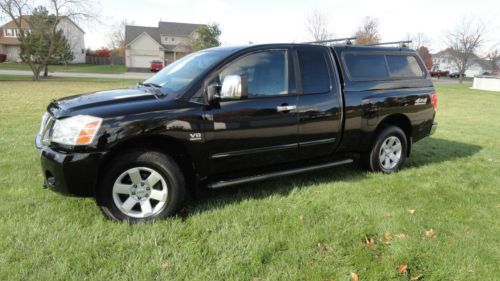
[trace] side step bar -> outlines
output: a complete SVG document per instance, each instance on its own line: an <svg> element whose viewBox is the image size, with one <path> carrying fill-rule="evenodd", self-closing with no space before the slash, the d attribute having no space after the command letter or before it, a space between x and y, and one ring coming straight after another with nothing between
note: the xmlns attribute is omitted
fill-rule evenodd
<svg viewBox="0 0 500 281"><path fill-rule="evenodd" d="M237 178L229 180L225 180L208 183L207 187L211 189L215 189L233 185L235 185L257 181L265 180L267 179L289 175L297 174L311 171L316 170L328 168L341 165L352 163L354 159L345 159L338 161L330 162L317 165L310 166L281 171L274 172L252 176Z"/></svg>

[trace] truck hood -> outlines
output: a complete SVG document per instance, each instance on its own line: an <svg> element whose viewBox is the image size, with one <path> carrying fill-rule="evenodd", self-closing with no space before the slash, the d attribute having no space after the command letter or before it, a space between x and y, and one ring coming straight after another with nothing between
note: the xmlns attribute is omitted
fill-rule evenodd
<svg viewBox="0 0 500 281"><path fill-rule="evenodd" d="M174 100L170 95L157 95L154 91L147 88L134 88L130 89L122 89L101 91L67 97L57 100L53 100L49 105L47 109L51 114L57 118L66 117L81 114L104 117L118 113L131 113L145 107L154 108L159 104L166 105Z"/></svg>

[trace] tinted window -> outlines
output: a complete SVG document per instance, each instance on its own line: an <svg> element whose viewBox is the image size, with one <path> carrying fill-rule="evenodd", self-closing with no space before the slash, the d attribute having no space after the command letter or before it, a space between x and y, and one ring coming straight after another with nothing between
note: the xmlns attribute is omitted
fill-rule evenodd
<svg viewBox="0 0 500 281"><path fill-rule="evenodd" d="M323 52L318 50L299 50L298 55L301 77L303 93L305 94L320 93L325 93L330 91L330 80L329 73L325 56Z"/></svg>
<svg viewBox="0 0 500 281"><path fill-rule="evenodd" d="M219 78L222 83L226 75L238 75L246 77L248 81L248 93L249 97L280 95L288 94L288 74L287 51L276 50L278 51L268 51L251 54L239 59L232 63L224 70L220 73Z"/></svg>
<svg viewBox="0 0 500 281"><path fill-rule="evenodd" d="M412 56L402 55L387 55L387 61L391 76L396 77L422 77L424 73L423 72L418 62L417 61L416 57Z"/></svg>
<svg viewBox="0 0 500 281"><path fill-rule="evenodd" d="M346 64L351 78L356 79L387 79L389 75L386 65L385 56L383 55L376 55L354 54L345 54L344 59Z"/></svg>

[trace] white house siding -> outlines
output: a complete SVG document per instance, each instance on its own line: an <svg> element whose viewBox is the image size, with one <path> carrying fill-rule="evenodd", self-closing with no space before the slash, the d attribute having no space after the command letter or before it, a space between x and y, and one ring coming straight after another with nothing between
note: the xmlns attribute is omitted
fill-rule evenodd
<svg viewBox="0 0 500 281"><path fill-rule="evenodd" d="M85 48L84 33L70 20L64 17L59 24L59 27L63 32L69 43L72 52L74 56L72 63L85 63Z"/></svg>
<svg viewBox="0 0 500 281"><path fill-rule="evenodd" d="M147 34L143 33L137 38L127 47L126 52L126 64L128 68L133 69L142 69L150 67L151 61L156 60L164 61L164 53L162 49L162 46Z"/></svg>
<svg viewBox="0 0 500 281"><path fill-rule="evenodd" d="M18 46L11 46L7 45L6 47L5 45L5 53L7 56L7 60L11 62L18 62L21 60L20 57L20 47Z"/></svg>

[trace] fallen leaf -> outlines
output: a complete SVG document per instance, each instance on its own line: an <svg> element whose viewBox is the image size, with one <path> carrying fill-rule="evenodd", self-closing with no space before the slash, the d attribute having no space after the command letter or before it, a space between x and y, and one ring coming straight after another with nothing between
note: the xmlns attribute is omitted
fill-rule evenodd
<svg viewBox="0 0 500 281"><path fill-rule="evenodd" d="M354 281L359 281L359 277L357 273L351 272L351 279Z"/></svg>
<svg viewBox="0 0 500 281"><path fill-rule="evenodd" d="M304 217L303 215L299 215L299 217L298 217L300 221L303 221Z"/></svg>
<svg viewBox="0 0 500 281"><path fill-rule="evenodd" d="M413 215L416 211L415 209L409 209L408 212Z"/></svg>
<svg viewBox="0 0 500 281"><path fill-rule="evenodd" d="M391 232L388 232L388 231L384 233L384 239L388 241L391 241L392 240L392 236Z"/></svg>
<svg viewBox="0 0 500 281"><path fill-rule="evenodd" d="M391 212L386 212L385 214L384 212L384 217L389 218L393 217L393 213Z"/></svg>
<svg viewBox="0 0 500 281"><path fill-rule="evenodd" d="M170 267L170 263L167 261L162 261L160 265L161 267L161 268L165 269L169 267Z"/></svg>
<svg viewBox="0 0 500 281"><path fill-rule="evenodd" d="M364 239L363 243L367 245L373 250L375 250L376 249L375 240L372 238L367 237L369 236L365 236Z"/></svg>
<svg viewBox="0 0 500 281"><path fill-rule="evenodd" d="M408 265L406 264L401 264L398 268L398 270L397 268L398 273L402 274L406 273L408 269Z"/></svg>
<svg viewBox="0 0 500 281"><path fill-rule="evenodd" d="M424 276L421 274L419 275L413 276L409 279L412 281L416 281L422 278Z"/></svg>
<svg viewBox="0 0 500 281"><path fill-rule="evenodd" d="M396 234L396 237L399 239L406 239L408 237L407 234L403 233L398 233L400 234Z"/></svg>
<svg viewBox="0 0 500 281"><path fill-rule="evenodd" d="M390 244L392 239L392 234L389 232L385 232L383 237L381 240L380 238L380 242L386 245Z"/></svg>
<svg viewBox="0 0 500 281"><path fill-rule="evenodd" d="M320 242L318 242L316 248L318 252L323 252L328 251L328 247L324 244Z"/></svg>
<svg viewBox="0 0 500 281"><path fill-rule="evenodd" d="M427 236L429 238L433 238L435 237L435 233L433 229L429 229L431 230L425 231L425 236Z"/></svg>

